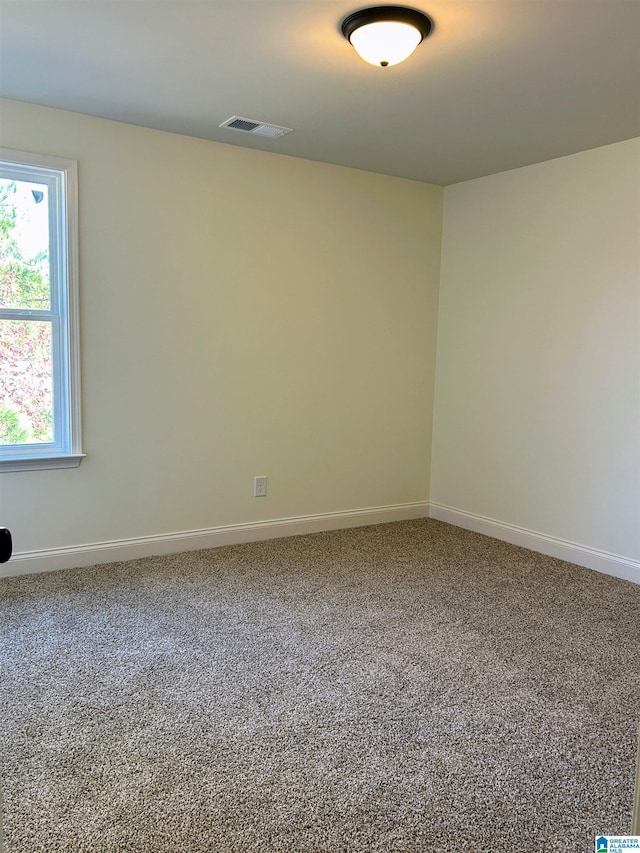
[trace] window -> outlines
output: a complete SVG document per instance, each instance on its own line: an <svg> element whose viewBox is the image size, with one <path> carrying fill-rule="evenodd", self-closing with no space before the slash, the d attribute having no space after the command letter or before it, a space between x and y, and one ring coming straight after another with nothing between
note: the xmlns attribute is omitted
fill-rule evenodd
<svg viewBox="0 0 640 853"><path fill-rule="evenodd" d="M75 161L0 149L0 471L77 466L81 460L77 261L77 169Z"/></svg>

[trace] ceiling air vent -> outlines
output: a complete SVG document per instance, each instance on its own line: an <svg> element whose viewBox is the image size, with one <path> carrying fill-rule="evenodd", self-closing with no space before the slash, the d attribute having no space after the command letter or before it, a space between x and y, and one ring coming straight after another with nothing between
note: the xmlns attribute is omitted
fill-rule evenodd
<svg viewBox="0 0 640 853"><path fill-rule="evenodd" d="M283 127L237 116L232 116L219 125L219 127L225 127L230 129L261 136L276 138L292 132L292 128Z"/></svg>

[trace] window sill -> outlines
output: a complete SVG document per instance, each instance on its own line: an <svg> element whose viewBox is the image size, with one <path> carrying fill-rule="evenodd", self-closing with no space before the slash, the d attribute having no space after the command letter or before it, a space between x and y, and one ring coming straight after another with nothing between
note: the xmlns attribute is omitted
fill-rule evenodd
<svg viewBox="0 0 640 853"><path fill-rule="evenodd" d="M63 456L17 457L0 459L0 472L10 472L32 470L41 470L67 468L74 468L79 466L86 454L72 454Z"/></svg>

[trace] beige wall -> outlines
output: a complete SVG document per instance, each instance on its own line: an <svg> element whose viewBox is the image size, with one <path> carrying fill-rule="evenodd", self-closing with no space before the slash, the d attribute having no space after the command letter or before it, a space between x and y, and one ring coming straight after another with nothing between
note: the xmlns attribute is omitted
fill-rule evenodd
<svg viewBox="0 0 640 853"><path fill-rule="evenodd" d="M80 266L84 444L87 457L78 469L3 474L0 489L0 517L13 532L17 552L214 527L221 525L428 500L442 189L409 181L174 135L26 104L2 102L1 129L3 146L79 160ZM269 497L252 498L253 476L269 475Z"/></svg>
<svg viewBox="0 0 640 853"><path fill-rule="evenodd" d="M633 140L446 188L439 316L431 498L434 502L628 558L640 559L640 140Z"/></svg>
<svg viewBox="0 0 640 853"><path fill-rule="evenodd" d="M1 475L0 520L13 530L17 553L244 523L426 500L632 559L640 558L639 529L640 505L640 195L638 139L446 188L432 461L430 456L443 190L434 186L174 135L15 102L2 102L1 145L79 160L83 416L86 458L79 469ZM251 497L255 474L269 475L268 498Z"/></svg>

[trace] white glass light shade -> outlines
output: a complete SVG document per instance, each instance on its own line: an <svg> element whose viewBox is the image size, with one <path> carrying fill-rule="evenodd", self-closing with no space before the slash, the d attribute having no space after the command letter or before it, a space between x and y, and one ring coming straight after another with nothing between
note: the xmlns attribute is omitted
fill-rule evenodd
<svg viewBox="0 0 640 853"><path fill-rule="evenodd" d="M368 63L378 66L390 66L400 63L410 56L422 40L422 34L412 25L407 23L394 21L381 21L367 24L359 27L352 32L349 39L357 53Z"/></svg>

